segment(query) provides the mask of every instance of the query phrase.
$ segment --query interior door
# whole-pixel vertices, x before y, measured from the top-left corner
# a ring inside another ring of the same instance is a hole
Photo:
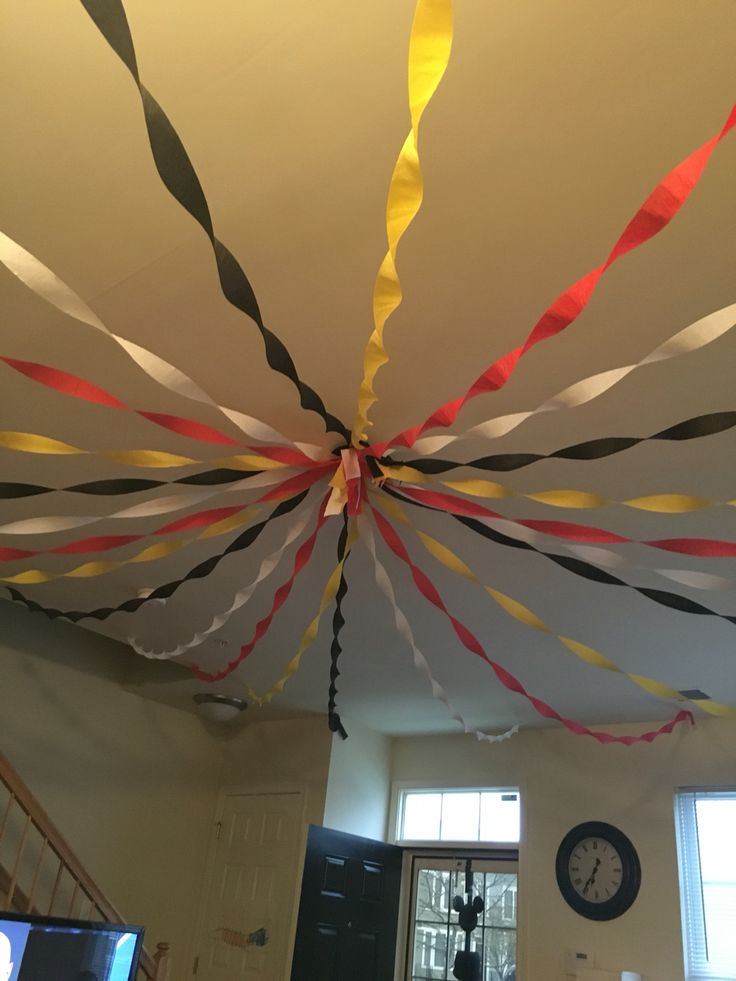
[[[396,846],[311,825],[308,838],[291,977],[291,981],[393,981],[403,850]]]
[[[302,796],[297,793],[277,794],[235,794],[226,796],[217,832],[217,842],[209,873],[210,886],[205,902],[204,925],[195,966],[196,981],[257,981],[285,981],[294,890],[293,884],[297,867],[302,815]]]

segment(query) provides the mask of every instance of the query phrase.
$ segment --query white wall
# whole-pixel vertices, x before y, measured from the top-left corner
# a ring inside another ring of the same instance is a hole
[[[391,739],[350,720],[343,722],[350,737],[345,741],[337,734],[333,735],[323,824],[326,827],[375,839],[386,840],[391,775]]]
[[[601,746],[589,738],[574,736],[554,728],[522,732],[506,743],[491,747],[462,736],[397,738],[394,742],[392,776],[394,781],[421,781],[427,784],[520,786],[524,821],[520,868],[521,938],[520,981],[563,981],[565,949],[572,948],[592,953],[599,968],[638,970],[646,981],[683,981],[683,968],[673,803],[673,791],[679,786],[736,785],[736,723],[724,720],[701,721],[694,729],[679,727],[674,735],[633,747]],[[621,828],[636,845],[642,865],[642,884],[638,900],[624,916],[607,923],[594,923],[577,916],[562,900],[555,881],[555,855],[561,839],[570,828],[584,820],[602,820]]]
[[[120,688],[128,653],[123,646],[67,624],[47,621],[1,603],[0,608],[0,748],[55,823],[97,883],[130,922],[144,924],[149,950],[160,940],[169,940],[179,971],[187,964],[215,804],[221,760],[219,750],[193,716],[140,698]]]

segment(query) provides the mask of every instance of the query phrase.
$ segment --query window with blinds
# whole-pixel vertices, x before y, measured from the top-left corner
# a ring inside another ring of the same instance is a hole
[[[736,788],[725,790],[682,789],[676,796],[676,818],[686,980],[691,981],[736,981]]]

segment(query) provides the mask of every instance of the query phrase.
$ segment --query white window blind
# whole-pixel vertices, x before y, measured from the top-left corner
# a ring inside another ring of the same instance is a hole
[[[736,981],[736,788],[729,790],[682,790],[676,796],[677,833],[686,981]]]

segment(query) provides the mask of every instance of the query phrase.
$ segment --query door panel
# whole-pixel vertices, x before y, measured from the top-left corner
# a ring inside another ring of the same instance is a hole
[[[402,859],[402,848],[392,845],[313,826],[309,833],[305,863],[291,981],[392,981],[393,977]]]
[[[212,865],[203,936],[198,957],[197,981],[283,981],[286,972],[290,919],[301,824],[302,803],[301,794],[230,795],[226,798],[219,828],[219,835]]]

